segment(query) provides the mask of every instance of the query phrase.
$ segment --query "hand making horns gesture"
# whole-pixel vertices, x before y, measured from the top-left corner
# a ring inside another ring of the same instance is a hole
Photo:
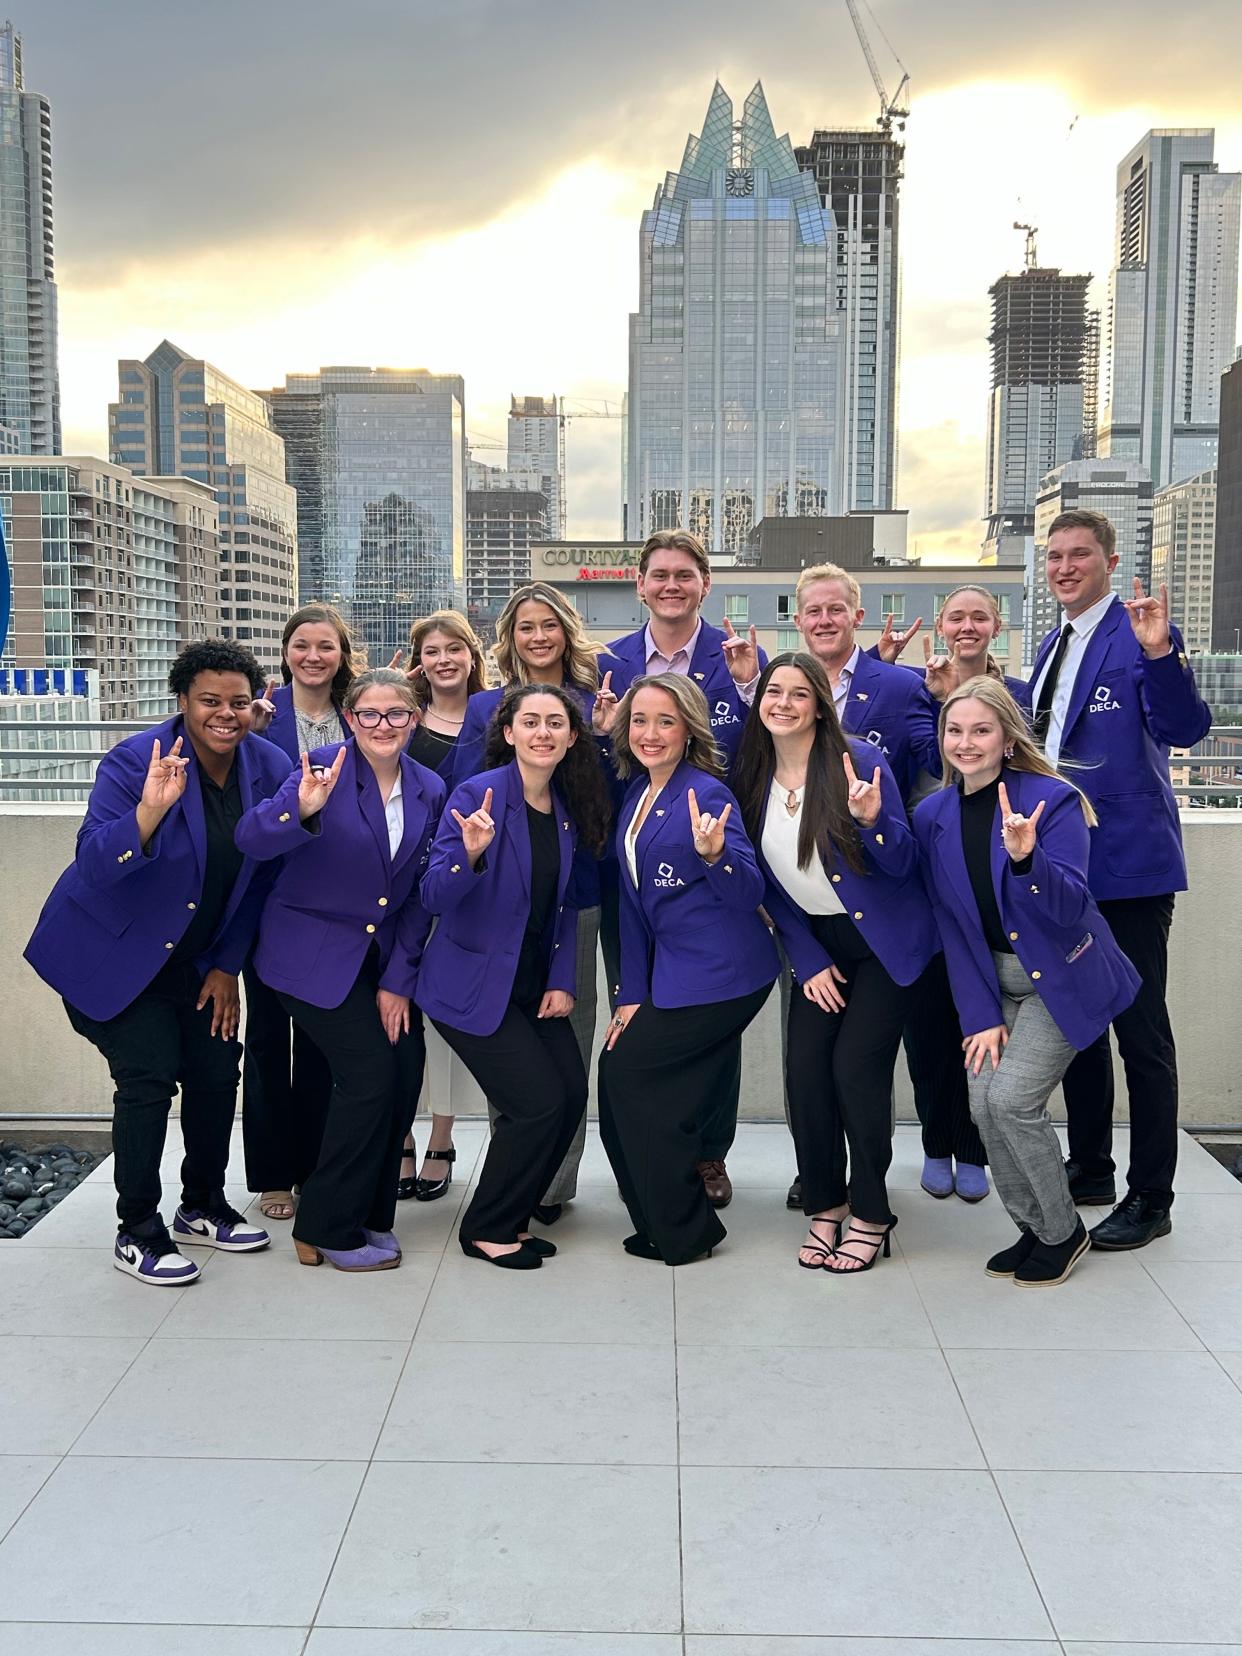
[[[895,663],[904,648],[920,630],[923,619],[920,615],[909,628],[899,633],[893,630],[893,618],[891,613],[885,617],[884,627],[876,646],[880,659],[889,664]]]
[[[959,645],[955,642],[946,656],[933,653],[933,641],[930,636],[924,635],[925,681],[928,690],[938,701],[943,701],[959,685]]]
[[[323,808],[336,784],[347,750],[342,745],[330,767],[312,767],[307,752],[302,755],[302,776],[298,790],[298,806],[299,820],[304,823]]]
[[[272,698],[275,692],[280,686],[280,681],[276,679],[269,679],[262,695],[252,700],[250,730],[256,734],[264,732],[270,724],[276,710]]]
[[[1021,862],[1033,852],[1037,838],[1037,824],[1045,808],[1045,801],[1041,800],[1028,818],[1012,810],[1005,785],[1002,780],[998,790],[998,799],[1001,816],[1002,837],[1005,848],[1012,862]]]
[[[1171,647],[1167,587],[1161,584],[1159,597],[1145,595],[1142,580],[1134,578],[1134,599],[1123,601],[1133,631],[1145,654],[1154,657],[1166,655]]]
[[[613,729],[620,700],[611,688],[612,671],[607,671],[596,694],[592,710],[591,721],[593,729],[598,735],[609,735]]]
[[[758,651],[756,628],[751,625],[746,636],[739,636],[726,616],[722,625],[726,636],[722,648],[731,677],[740,685],[747,684],[760,675],[761,669]]]
[[[727,803],[718,818],[700,810],[694,789],[690,788],[688,792],[688,804],[695,851],[709,864],[714,864],[723,854],[725,843],[725,826],[732,810],[732,803]]]
[[[188,758],[179,757],[183,739],[179,736],[173,744],[166,757],[162,757],[158,739],[153,742],[152,753],[141,796],[141,804],[162,817],[181,797],[187,785]]]
[[[487,787],[480,808],[465,818],[453,807],[451,813],[462,832],[464,849],[472,867],[488,848],[495,836],[495,823],[490,813],[493,800],[493,790]]]
[[[407,680],[412,682],[424,671],[421,662],[416,662],[407,670],[404,665],[405,653],[404,649],[398,648],[394,653],[388,665],[389,670],[403,672]]]
[[[879,817],[881,806],[881,768],[877,765],[874,770],[873,778],[869,783],[857,777],[849,750],[843,753],[843,764],[847,781],[847,807],[852,817],[864,827],[871,827]]]

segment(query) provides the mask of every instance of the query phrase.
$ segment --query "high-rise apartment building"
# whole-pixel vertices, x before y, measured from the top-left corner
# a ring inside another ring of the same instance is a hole
[[[474,626],[490,639],[496,618],[514,590],[531,580],[531,546],[555,538],[549,533],[550,503],[538,486],[541,476],[536,472],[496,468],[470,461],[466,499],[466,590],[468,614]]]
[[[508,424],[508,473],[535,473],[533,487],[546,497],[549,521],[546,538],[561,539],[566,536],[565,445],[564,421],[556,397],[512,396]]]
[[[1090,275],[1063,275],[1059,269],[1032,266],[1015,275],[1002,276],[991,288],[991,388],[988,417],[984,563],[1014,563],[1025,560],[1034,527],[1035,497],[1046,473],[1082,454],[1089,329],[1087,302]]]
[[[1151,567],[1151,590],[1167,587],[1171,617],[1181,630],[1187,650],[1198,655],[1212,649],[1213,568],[1215,551],[1217,475],[1215,468],[1156,491],[1153,497]]]
[[[1212,648],[1215,652],[1242,651],[1242,357],[1223,375],[1221,385],[1213,577]]]
[[[799,166],[813,175],[823,206],[834,214],[834,303],[842,322],[842,354],[844,366],[843,510],[891,510],[895,500],[898,458],[898,390],[900,347],[901,278],[899,235],[899,188],[903,177],[904,143],[873,128],[816,130],[810,144],[795,151]]]
[[[417,370],[342,366],[322,368],[318,373],[287,375],[285,387],[263,393],[277,432],[286,439],[287,479],[297,493],[301,579],[298,601],[324,600],[339,605],[376,662],[387,662],[394,650],[405,647],[412,619],[432,609],[464,603],[466,441],[463,378]]]
[[[1051,471],[1041,482],[1036,496],[1032,545],[1025,563],[1026,595],[1024,610],[1024,661],[1031,666],[1041,639],[1059,622],[1059,608],[1048,589],[1044,563],[1051,522],[1063,511],[1086,509],[1106,514],[1116,527],[1119,561],[1111,579],[1114,591],[1129,597],[1135,576],[1148,583],[1151,577],[1152,509],[1153,487],[1144,467],[1110,459],[1073,460]]]
[[[640,310],[631,316],[625,502],[627,537],[640,541],[656,529],[687,526],[712,550],[737,556],[755,523],[766,516],[836,514],[844,509],[842,321],[835,303],[836,242],[833,214],[822,206],[813,177],[799,169],[788,138],[777,138],[760,84],[753,88],[736,123],[731,98],[716,84],[701,134],[689,137],[679,170],[666,176],[640,226]]]
[[[209,363],[193,358],[166,339],[145,361],[123,360],[118,364],[118,401],[109,405],[110,458],[141,476],[187,477],[214,488],[219,508],[219,625],[222,632],[250,646],[268,672],[278,671],[282,629],[297,600],[297,500],[285,477],[284,443],[273,428],[266,402]]]
[[[0,453],[57,455],[62,447],[57,347],[57,296],[54,274],[51,115],[48,99],[24,89],[22,41],[11,22],[0,25]]]
[[[12,585],[12,617],[0,660],[4,667],[98,672],[101,718],[126,720],[166,718],[171,709],[167,678],[172,661],[184,642],[220,632],[218,596],[218,509],[213,488],[187,478],[138,478],[122,466],[91,457],[20,457],[0,459],[0,492]]]
[[[1214,133],[1211,129],[1151,130],[1118,166],[1115,259],[1107,296],[1104,393],[1098,453],[1146,466],[1157,489],[1203,471],[1216,464],[1220,377],[1233,358],[1236,336],[1242,173],[1220,173],[1213,159]]]

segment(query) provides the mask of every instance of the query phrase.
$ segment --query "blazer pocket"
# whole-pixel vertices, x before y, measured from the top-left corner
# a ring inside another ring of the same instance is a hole
[[[1100,824],[1093,832],[1099,837],[1105,864],[1109,872],[1124,878],[1150,877],[1172,869],[1176,859],[1174,836],[1151,831],[1167,822],[1167,801],[1161,789],[1155,788],[1126,793],[1102,795],[1096,801]]]
[[[133,917],[127,909],[103,891],[82,889],[68,893],[70,904],[112,937],[120,937],[131,925]]]
[[[277,954],[280,974],[290,980],[304,979],[317,968],[322,948],[330,930],[330,922],[323,917],[280,906],[270,911],[264,922],[262,940],[265,950]]]
[[[427,972],[441,1001],[463,1015],[473,1010],[481,995],[488,971],[489,953],[468,948],[445,934],[438,926],[423,956],[422,970]]]

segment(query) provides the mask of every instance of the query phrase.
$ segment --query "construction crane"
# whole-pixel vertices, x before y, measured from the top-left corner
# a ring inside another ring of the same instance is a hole
[[[604,399],[568,399],[561,397],[560,410],[562,424],[575,419],[621,419],[623,415],[623,405]],[[569,402],[575,403],[575,407],[566,407]]]
[[[877,118],[877,124],[885,137],[890,137],[894,121],[898,122],[899,130],[904,130],[904,123],[909,114],[908,102],[910,78],[899,58],[880,28],[880,33],[902,72],[902,77],[893,97],[889,97],[855,0],[845,0],[856,33],[880,101],[880,114]],[[907,101],[903,103],[903,94]]]
[[[1025,232],[1025,269],[1029,271],[1037,269],[1038,265],[1036,246],[1037,227],[1032,225],[1014,221],[1012,228]]]

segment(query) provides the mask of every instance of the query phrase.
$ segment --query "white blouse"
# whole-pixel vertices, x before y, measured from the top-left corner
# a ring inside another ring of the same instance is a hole
[[[644,826],[650,811],[644,816],[643,811],[644,803],[649,800],[652,807],[661,789],[653,794],[650,786],[637,803],[625,835],[624,846],[626,863],[632,884],[637,889],[639,883],[636,856],[636,846],[640,826]]]
[[[385,813],[390,849],[390,860],[394,860],[401,844],[404,830],[404,807],[401,775],[399,770],[392,790],[385,804]]]
[[[789,791],[772,779],[761,839],[762,854],[774,878],[787,894],[806,914],[827,915],[844,913],[844,907],[817,853],[806,870],[798,868],[798,841],[805,788],[795,790],[800,809],[791,816],[785,804]]]

